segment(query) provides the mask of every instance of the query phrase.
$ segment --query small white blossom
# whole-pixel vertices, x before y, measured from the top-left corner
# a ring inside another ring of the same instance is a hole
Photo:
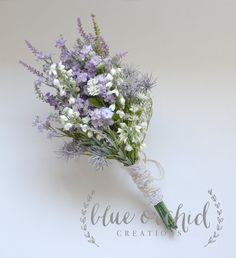
[[[88,125],[82,124],[80,126],[83,132],[87,132],[88,130]]]
[[[142,126],[136,125],[135,128],[136,132],[141,133]]]
[[[112,76],[116,75],[117,72],[115,68],[112,68],[110,71],[111,75],[114,75]]]
[[[142,122],[141,125],[143,129],[147,129],[147,122]]]
[[[93,135],[93,132],[89,131],[88,132],[87,134],[90,139]]]
[[[65,68],[64,64],[63,66],[61,61],[60,63],[59,61],[58,67],[60,70],[64,70]]]
[[[106,77],[106,78],[108,81],[112,81],[113,79],[113,77],[109,72]]]
[[[55,75],[56,77],[57,73],[57,69],[56,71],[57,65],[58,64],[54,63],[50,66],[49,71],[49,75]]]
[[[68,109],[67,115],[70,117],[73,117],[74,115],[74,111],[72,109]]]
[[[123,107],[125,104],[125,100],[123,96],[120,98],[120,103]]]
[[[112,111],[114,111],[116,106],[114,105],[116,104],[113,104],[109,106],[109,109]]]
[[[96,139],[100,141],[102,138],[98,133],[96,136]]]
[[[90,120],[90,118],[89,117],[85,117],[83,118],[82,119],[83,123],[87,124]]]
[[[106,82],[106,87],[109,88],[111,88],[113,84],[111,83],[113,82],[108,82],[107,84]]]
[[[70,123],[66,123],[64,127],[64,130],[69,131],[67,130],[71,130],[70,129],[73,125]]]
[[[115,89],[111,91],[111,93],[117,95],[115,96],[119,96],[119,91],[116,89]]]
[[[75,102],[75,98],[74,97],[70,97],[69,100],[69,104],[74,104]]]
[[[65,96],[66,94],[66,93],[65,89],[60,89],[60,96]]]
[[[59,86],[60,85],[60,81],[59,80],[55,78],[53,81],[54,86]]]
[[[121,117],[119,118],[123,118],[125,115],[125,114],[122,110],[118,110],[116,113]]]
[[[133,105],[130,107],[130,111],[134,113],[136,113],[139,109],[138,105]]]
[[[59,117],[60,123],[65,124],[68,120],[68,118],[64,115],[62,115]]]
[[[97,85],[98,81],[97,78],[93,78],[95,79],[90,79],[87,84],[88,86],[87,90],[88,90],[89,95],[94,96],[98,95],[99,93],[99,85]]]
[[[146,146],[145,142],[144,144],[143,142],[140,146],[140,149],[143,150]]]
[[[125,150],[129,152],[133,150],[132,146],[128,144],[127,144],[125,148]]]
[[[81,115],[80,114],[78,111],[74,111],[73,116],[77,118]]]
[[[74,112],[73,109],[67,107],[63,109],[63,113],[69,117],[73,117],[74,116]]]
[[[70,70],[69,70],[66,72],[68,76],[70,76],[71,77],[73,72],[71,68]]]
[[[139,93],[138,96],[139,99],[143,100],[147,100],[148,98],[148,96],[143,93]]]

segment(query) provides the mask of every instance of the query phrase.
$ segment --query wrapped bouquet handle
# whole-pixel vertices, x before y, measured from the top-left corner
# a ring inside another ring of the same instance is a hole
[[[101,169],[109,164],[111,160],[116,160],[125,166],[137,186],[149,202],[153,205],[168,229],[176,229],[176,225],[169,211],[164,204],[160,189],[154,184],[154,180],[145,164],[141,164],[140,154],[144,146],[144,142],[152,115],[153,104],[150,92],[156,82],[150,75],[141,73],[135,68],[125,65],[122,61],[125,53],[110,55],[109,48],[101,34],[94,15],[92,15],[94,34],[85,32],[78,17],[77,23],[80,36],[72,49],[68,48],[62,34],[54,45],[60,52],[59,61],[54,61],[51,54],[45,54],[37,49],[27,40],[26,44],[38,61],[43,63],[41,71],[22,61],[19,62],[37,77],[34,83],[36,96],[41,100],[51,106],[54,111],[47,116],[46,120],[42,120],[37,116],[33,124],[42,132],[47,132],[49,138],[53,137],[66,139],[65,143],[59,152],[62,158],[76,158],[82,155],[88,156],[92,165],[97,169]]]
[[[147,161],[146,155],[144,153],[144,159],[140,159],[138,162],[133,165],[125,167],[127,171],[136,185],[138,189],[142,192],[144,196],[149,203],[154,206],[155,209],[158,213],[161,219],[167,228],[171,230],[177,228],[175,221],[163,201],[163,195],[160,188],[156,182],[158,180],[152,176],[150,171],[147,167],[146,161]],[[156,161],[152,160],[154,162],[155,162],[158,167],[160,167],[160,166]]]

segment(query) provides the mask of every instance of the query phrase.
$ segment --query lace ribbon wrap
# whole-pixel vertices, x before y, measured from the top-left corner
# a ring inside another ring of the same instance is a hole
[[[137,186],[139,190],[143,193],[145,197],[149,202],[150,204],[154,206],[161,202],[163,198],[163,196],[159,186],[157,185],[156,178],[153,177],[150,172],[146,165],[147,159],[143,160],[141,160],[137,163],[133,165],[125,167],[129,174],[132,178],[134,182]],[[156,163],[157,166],[159,166],[159,163],[155,161],[151,160],[152,162]]]

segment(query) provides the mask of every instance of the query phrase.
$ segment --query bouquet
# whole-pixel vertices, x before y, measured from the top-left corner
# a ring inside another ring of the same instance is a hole
[[[91,16],[95,34],[86,33],[78,17],[78,29],[80,36],[71,50],[67,48],[65,39],[61,35],[54,45],[60,52],[59,61],[55,62],[51,54],[44,54],[27,41],[25,42],[38,61],[42,61],[42,72],[20,60],[20,63],[38,77],[34,82],[35,92],[38,98],[52,107],[54,111],[43,121],[37,116],[33,124],[42,132],[47,132],[48,137],[65,137],[69,140],[63,145],[60,151],[61,155],[66,158],[74,158],[84,154],[90,158],[90,163],[100,170],[109,164],[111,160],[117,160],[125,167],[140,190],[155,208],[166,227],[171,230],[177,228],[176,224],[169,211],[164,204],[160,190],[155,184],[150,172],[146,167],[140,156],[141,151],[144,146],[144,141],[152,114],[152,100],[149,92],[156,82],[150,75],[142,74],[134,68],[124,64],[122,60],[126,53],[110,56],[109,47],[102,36],[94,15]],[[43,85],[50,89],[45,92]]]

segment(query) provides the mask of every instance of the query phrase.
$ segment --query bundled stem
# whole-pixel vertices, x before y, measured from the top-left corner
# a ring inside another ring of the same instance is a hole
[[[153,207],[155,208],[155,209],[159,215],[162,221],[165,225],[167,229],[171,231],[177,229],[177,226],[175,221],[170,212],[163,201],[162,201]]]

